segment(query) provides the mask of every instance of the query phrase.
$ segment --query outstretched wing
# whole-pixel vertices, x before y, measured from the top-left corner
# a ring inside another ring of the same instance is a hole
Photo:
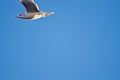
[[[29,13],[34,12],[40,12],[38,5],[33,1],[35,0],[20,0],[20,1],[24,6],[25,7],[27,12]]]

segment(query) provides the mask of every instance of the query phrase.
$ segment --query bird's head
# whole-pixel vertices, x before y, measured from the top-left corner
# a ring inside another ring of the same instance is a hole
[[[17,18],[24,18],[25,16],[25,14],[19,14],[19,15],[15,17]]]

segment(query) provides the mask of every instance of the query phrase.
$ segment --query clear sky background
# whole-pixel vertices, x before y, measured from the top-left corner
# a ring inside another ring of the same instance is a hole
[[[56,13],[50,16],[33,21],[24,20],[13,18],[20,13],[25,13],[25,8],[20,4],[19,0],[1,0],[0,9],[0,80],[120,80],[120,0],[34,0],[39,4],[41,11],[53,11]]]

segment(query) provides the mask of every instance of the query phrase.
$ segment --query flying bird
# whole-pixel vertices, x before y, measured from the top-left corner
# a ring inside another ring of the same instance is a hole
[[[22,14],[20,14],[17,16],[15,17],[18,18],[24,19],[33,20],[37,19],[48,16],[52,14],[54,14],[54,12],[41,12],[38,6],[34,1],[35,0],[20,0],[20,1],[26,9],[26,13]]]

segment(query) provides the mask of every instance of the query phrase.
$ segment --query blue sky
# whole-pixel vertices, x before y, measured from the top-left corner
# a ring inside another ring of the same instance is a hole
[[[39,4],[41,11],[53,11],[56,13],[50,16],[33,21],[22,20],[13,18],[20,13],[25,13],[25,8],[20,4],[19,0],[1,0],[0,11],[1,9],[0,16],[1,14],[0,23],[0,80],[120,80],[120,75],[119,77],[120,71],[120,0],[34,0]]]

